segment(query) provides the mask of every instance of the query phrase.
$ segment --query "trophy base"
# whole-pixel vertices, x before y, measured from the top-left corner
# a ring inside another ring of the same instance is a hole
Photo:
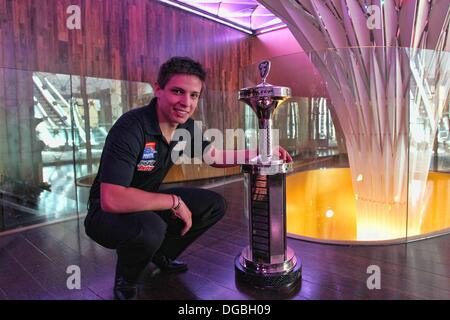
[[[267,164],[261,164],[255,163],[245,164],[241,166],[241,171],[245,173],[250,173],[254,175],[270,175],[283,174],[288,173],[293,171],[293,163],[287,163],[281,160],[277,161],[273,161]]]
[[[255,288],[273,290],[283,290],[291,288],[297,288],[301,280],[302,272],[302,267],[301,260],[297,259],[296,263],[291,270],[283,272],[272,272],[274,273],[266,272],[262,273],[247,269],[241,263],[241,255],[238,255],[235,260],[235,274],[237,282],[245,284]]]

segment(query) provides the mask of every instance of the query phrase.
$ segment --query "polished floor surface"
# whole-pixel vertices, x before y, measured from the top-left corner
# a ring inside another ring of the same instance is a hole
[[[246,222],[243,216],[242,180],[213,189],[226,196],[229,206],[225,218],[196,241],[181,257],[189,266],[189,272],[177,275],[165,275],[160,273],[151,264],[141,279],[140,299],[206,299],[210,300],[287,299],[450,299],[450,235],[405,244],[384,246],[357,246],[331,245],[288,239],[288,244],[303,261],[303,278],[299,290],[288,294],[252,289],[235,283],[234,259],[247,242]],[[0,237],[0,299],[113,299],[112,291],[115,261],[114,251],[100,247],[86,236],[82,224],[75,220],[38,228],[19,233]],[[80,266],[81,276],[81,289],[67,289],[68,266]],[[380,289],[368,289],[371,266],[378,266],[380,270]]]

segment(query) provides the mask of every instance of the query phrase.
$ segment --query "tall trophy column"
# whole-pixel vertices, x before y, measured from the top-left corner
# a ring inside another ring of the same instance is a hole
[[[239,100],[250,106],[257,116],[259,125],[258,136],[258,155],[247,164],[243,165],[244,181],[245,212],[249,220],[249,245],[235,258],[235,268],[237,280],[255,287],[266,288],[275,288],[295,286],[301,279],[301,262],[287,245],[286,240],[286,174],[292,170],[292,164],[273,157],[272,124],[272,117],[275,109],[291,97],[291,89],[287,87],[274,86],[267,83],[266,79],[270,70],[270,61],[262,61],[259,66],[262,83],[254,87],[246,88],[239,90]]]

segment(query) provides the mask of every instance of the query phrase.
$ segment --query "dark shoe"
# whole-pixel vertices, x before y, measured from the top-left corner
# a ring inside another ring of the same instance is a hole
[[[188,270],[188,268],[187,264],[180,261],[170,259],[165,256],[156,256],[153,258],[153,262],[161,271],[169,273],[175,273],[184,272]]]
[[[114,295],[115,299],[120,300],[135,300],[137,297],[138,290],[137,285],[137,283],[126,280],[124,276],[119,275],[115,277],[114,291]]]

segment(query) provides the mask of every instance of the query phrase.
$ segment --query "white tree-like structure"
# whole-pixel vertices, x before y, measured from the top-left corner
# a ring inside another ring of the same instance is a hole
[[[304,50],[309,53],[312,61],[325,81],[332,101],[333,113],[339,122],[345,137],[357,206],[357,240],[378,240],[395,239],[420,234],[421,223],[431,191],[427,181],[436,129],[444,107],[449,101],[450,46],[449,37],[450,10],[449,0],[260,0],[266,7],[283,20]]]

